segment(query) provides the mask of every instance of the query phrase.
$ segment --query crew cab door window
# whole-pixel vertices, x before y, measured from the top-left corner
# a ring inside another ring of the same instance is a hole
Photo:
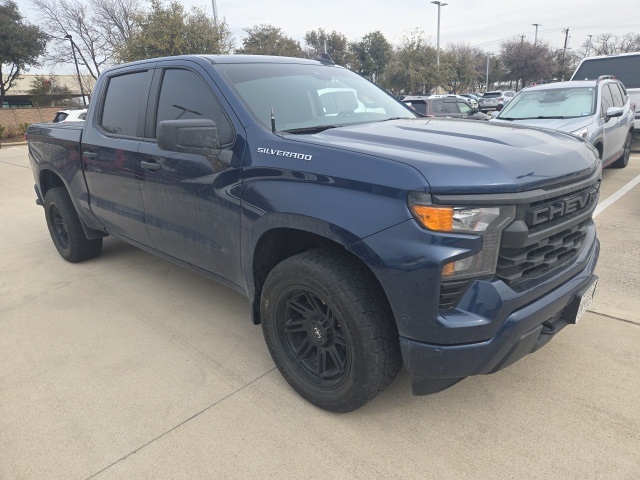
[[[162,120],[193,119],[209,119],[215,121],[222,145],[232,144],[234,136],[232,127],[218,101],[204,81],[195,73],[187,70],[169,69],[164,72],[158,105],[156,127]]]
[[[106,133],[118,136],[135,137],[141,136],[143,127],[141,111],[146,105],[145,101],[148,95],[149,72],[143,71],[112,77],[108,82],[106,94],[103,104],[100,126]]]

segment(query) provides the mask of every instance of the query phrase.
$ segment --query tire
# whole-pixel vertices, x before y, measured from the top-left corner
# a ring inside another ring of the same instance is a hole
[[[384,293],[365,268],[343,253],[323,250],[312,250],[289,258],[276,266],[267,277],[261,296],[261,315],[264,337],[275,364],[289,384],[304,398],[320,408],[334,412],[349,412],[359,408],[372,399],[394,380],[402,364],[397,330]]]
[[[102,252],[102,238],[91,240],[87,239],[75,209],[67,191],[64,187],[52,188],[46,193],[44,201],[45,216],[50,235],[56,248],[61,256],[69,262],[76,263],[96,257]]]
[[[626,136],[623,148],[623,152],[619,158],[610,165],[614,168],[625,168],[628,164],[630,156],[631,151],[631,147],[633,140],[632,135],[630,130]]]

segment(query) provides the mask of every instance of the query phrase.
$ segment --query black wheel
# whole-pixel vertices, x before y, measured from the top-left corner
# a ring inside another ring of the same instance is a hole
[[[610,165],[614,168],[625,168],[628,164],[630,156],[632,143],[633,139],[630,130],[627,134],[623,148],[623,152],[619,159]]]
[[[266,342],[276,365],[289,384],[304,398],[323,409],[336,412],[347,412],[359,408],[377,395],[394,379],[401,366],[401,360],[397,330],[385,297],[378,284],[371,278],[370,273],[345,254],[314,249],[292,257],[277,265],[270,273],[263,288],[261,300],[262,327]]]
[[[44,206],[47,225],[54,244],[60,255],[67,261],[74,263],[96,257],[100,254],[102,247],[102,238],[91,240],[86,238],[76,211],[66,189],[62,187],[49,189],[45,196]]]

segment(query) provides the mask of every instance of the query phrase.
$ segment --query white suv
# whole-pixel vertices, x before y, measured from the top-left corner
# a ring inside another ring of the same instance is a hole
[[[499,109],[498,105],[501,105],[500,109],[504,106],[515,96],[516,92],[508,90],[506,91],[491,91],[487,92],[480,98],[479,102],[479,110],[485,113],[489,111]]]
[[[57,111],[55,116],[52,122],[55,123],[73,121],[85,121],[87,113],[87,108],[81,108],[77,109],[62,110]]]

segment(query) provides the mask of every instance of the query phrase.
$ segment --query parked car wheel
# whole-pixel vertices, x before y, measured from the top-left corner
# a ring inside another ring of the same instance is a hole
[[[627,134],[623,148],[623,152],[619,159],[610,165],[614,168],[625,168],[628,164],[630,156],[632,141],[633,143],[632,133],[629,131]]]
[[[98,256],[102,249],[102,238],[91,240],[87,239],[85,235],[77,213],[67,191],[63,186],[50,189],[46,194],[44,201],[45,214],[48,228],[54,244],[60,255],[69,262],[76,263]]]
[[[369,272],[345,254],[320,250],[312,250],[292,257],[280,263],[270,272],[264,286],[261,299],[261,316],[264,336],[274,362],[288,383],[304,398],[323,409],[335,412],[353,411],[371,400],[394,379],[401,366],[401,359],[397,331],[384,294]]]

